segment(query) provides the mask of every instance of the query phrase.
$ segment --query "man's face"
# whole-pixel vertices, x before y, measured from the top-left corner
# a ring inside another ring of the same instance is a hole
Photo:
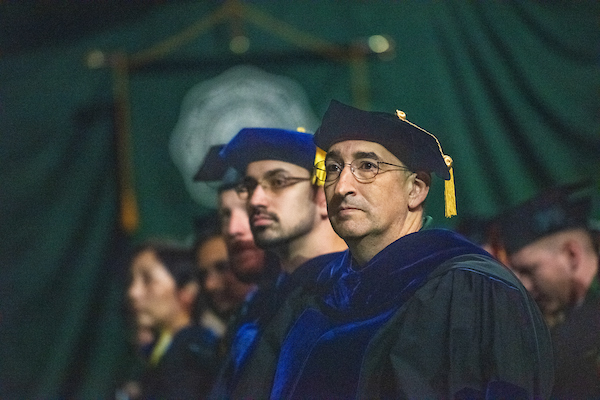
[[[338,180],[331,182],[325,182],[324,188],[327,201],[328,213],[332,225],[337,234],[348,242],[370,236],[377,238],[388,244],[405,234],[403,228],[408,212],[408,190],[407,179],[412,175],[401,169],[382,165],[374,180],[367,182],[359,182],[352,173],[349,164],[356,159],[364,159],[389,163],[402,166],[401,162],[383,146],[377,143],[359,140],[350,140],[336,143],[328,150],[327,161],[332,160],[344,166]]]
[[[175,280],[169,271],[156,256],[153,250],[143,250],[133,260],[130,268],[131,280],[127,294],[138,325],[161,329],[170,326],[171,321],[181,308]]]
[[[509,257],[509,266],[515,273],[532,296],[547,319],[554,320],[558,313],[573,305],[574,297],[572,274],[567,255],[559,248],[549,245],[545,237],[524,247]]]
[[[265,266],[265,256],[264,251],[256,246],[251,232],[248,213],[246,207],[246,202],[239,197],[233,188],[221,192],[219,196],[219,210],[222,232],[224,236],[231,265],[233,271],[239,279],[245,282],[250,282],[254,281],[263,273]]]
[[[199,246],[197,250],[197,263],[203,277],[202,281],[203,287],[215,309],[220,313],[227,313],[233,310],[244,301],[252,287],[238,280],[231,270],[227,255],[227,251],[224,239],[220,236],[216,236],[208,239]]]
[[[248,205],[251,229],[256,243],[263,248],[271,248],[286,245],[298,238],[302,237],[310,232],[318,221],[317,208],[315,201],[315,192],[310,180],[303,180],[279,189],[265,188],[259,184],[248,199]],[[246,170],[246,177],[261,182],[266,178],[310,178],[310,173],[305,169],[292,163],[274,160],[261,160],[249,164]]]

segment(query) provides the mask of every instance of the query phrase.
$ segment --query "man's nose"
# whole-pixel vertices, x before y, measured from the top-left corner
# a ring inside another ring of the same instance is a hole
[[[222,279],[220,275],[216,273],[210,272],[209,272],[206,277],[204,285],[206,290],[211,293],[213,293],[221,289],[222,283]]]
[[[231,216],[227,222],[226,229],[226,233],[229,237],[233,237],[242,236],[248,230],[249,232],[249,219],[248,215],[245,211],[239,210],[233,210]]]
[[[130,301],[134,301],[137,299],[141,297],[142,289],[142,285],[136,280],[134,280],[130,285],[127,291],[127,294],[130,300]]]
[[[351,170],[351,166],[346,164],[340,173],[339,177],[335,185],[335,192],[336,194],[344,196],[350,193],[355,193],[355,188],[356,180]]]
[[[256,187],[248,200],[248,204],[252,207],[261,206],[266,206],[266,204],[268,199],[268,195],[265,190],[260,184],[256,186]]]

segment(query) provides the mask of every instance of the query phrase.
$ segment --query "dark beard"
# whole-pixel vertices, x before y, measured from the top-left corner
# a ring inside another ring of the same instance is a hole
[[[241,242],[236,242],[228,244],[228,251],[230,260],[232,264],[232,270],[233,272],[239,280],[245,283],[254,283],[259,280],[264,272],[265,266],[265,255],[263,250],[258,247],[253,241],[245,241]]]
[[[266,229],[258,228],[251,228],[255,241],[256,245],[262,249],[266,250],[276,248],[285,245],[289,242],[289,238],[285,237],[265,238],[261,237],[261,233]]]

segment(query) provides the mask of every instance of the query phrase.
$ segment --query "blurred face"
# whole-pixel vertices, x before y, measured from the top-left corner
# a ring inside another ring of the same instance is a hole
[[[263,248],[271,248],[288,245],[296,239],[308,234],[314,227],[317,221],[317,207],[315,203],[315,193],[311,182],[307,179],[276,189],[266,188],[259,184],[248,199],[251,229],[256,243]],[[274,177],[287,178],[310,178],[310,172],[298,165],[276,160],[261,160],[249,164],[246,171],[246,176],[260,182]]]
[[[219,211],[222,229],[226,244],[232,270],[241,281],[248,282],[255,281],[261,275],[264,270],[265,257],[264,251],[256,246],[250,227],[249,218],[245,201],[239,198],[234,189],[222,191],[219,197]]]
[[[175,317],[182,309],[178,296],[178,292],[174,278],[163,264],[158,259],[153,250],[146,250],[139,253],[133,260],[131,267],[131,282],[127,293],[138,324],[140,326],[162,329],[169,328]]]
[[[524,247],[509,257],[509,265],[535,300],[544,315],[550,320],[554,320],[559,313],[572,305],[575,300],[574,286],[572,278],[573,273],[570,267],[567,254],[558,247],[550,245],[544,238]]]
[[[233,273],[230,268],[227,256],[227,251],[224,239],[220,235],[207,240],[198,248],[197,255],[198,266],[203,276],[203,283],[204,289],[208,295],[211,302],[218,313],[227,313],[232,311],[244,301],[252,286],[239,281]]]
[[[387,162],[392,164],[404,166],[397,158],[383,146],[377,143],[359,140],[349,140],[334,144],[329,150],[327,156],[327,161],[334,161],[343,167],[338,179],[332,182],[326,182],[324,186],[327,201],[328,213],[332,226],[338,235],[348,242],[362,239],[366,237],[372,237],[381,239],[383,243],[389,244],[405,234],[403,228],[408,212],[408,190],[407,179],[411,174],[399,168],[390,167],[382,164],[379,172],[372,181],[359,182],[352,173],[349,164],[358,159]]]

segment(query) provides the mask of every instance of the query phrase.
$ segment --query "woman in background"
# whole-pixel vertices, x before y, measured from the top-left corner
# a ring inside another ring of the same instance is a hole
[[[216,352],[217,338],[213,332],[198,324],[197,305],[200,288],[194,254],[191,249],[180,247],[165,241],[150,241],[137,248],[133,255],[130,265],[131,282],[127,294],[138,326],[148,326],[153,330],[155,339],[148,349],[146,369],[141,380],[141,398],[148,399],[170,398],[185,399],[200,399],[206,397],[218,371]]]

